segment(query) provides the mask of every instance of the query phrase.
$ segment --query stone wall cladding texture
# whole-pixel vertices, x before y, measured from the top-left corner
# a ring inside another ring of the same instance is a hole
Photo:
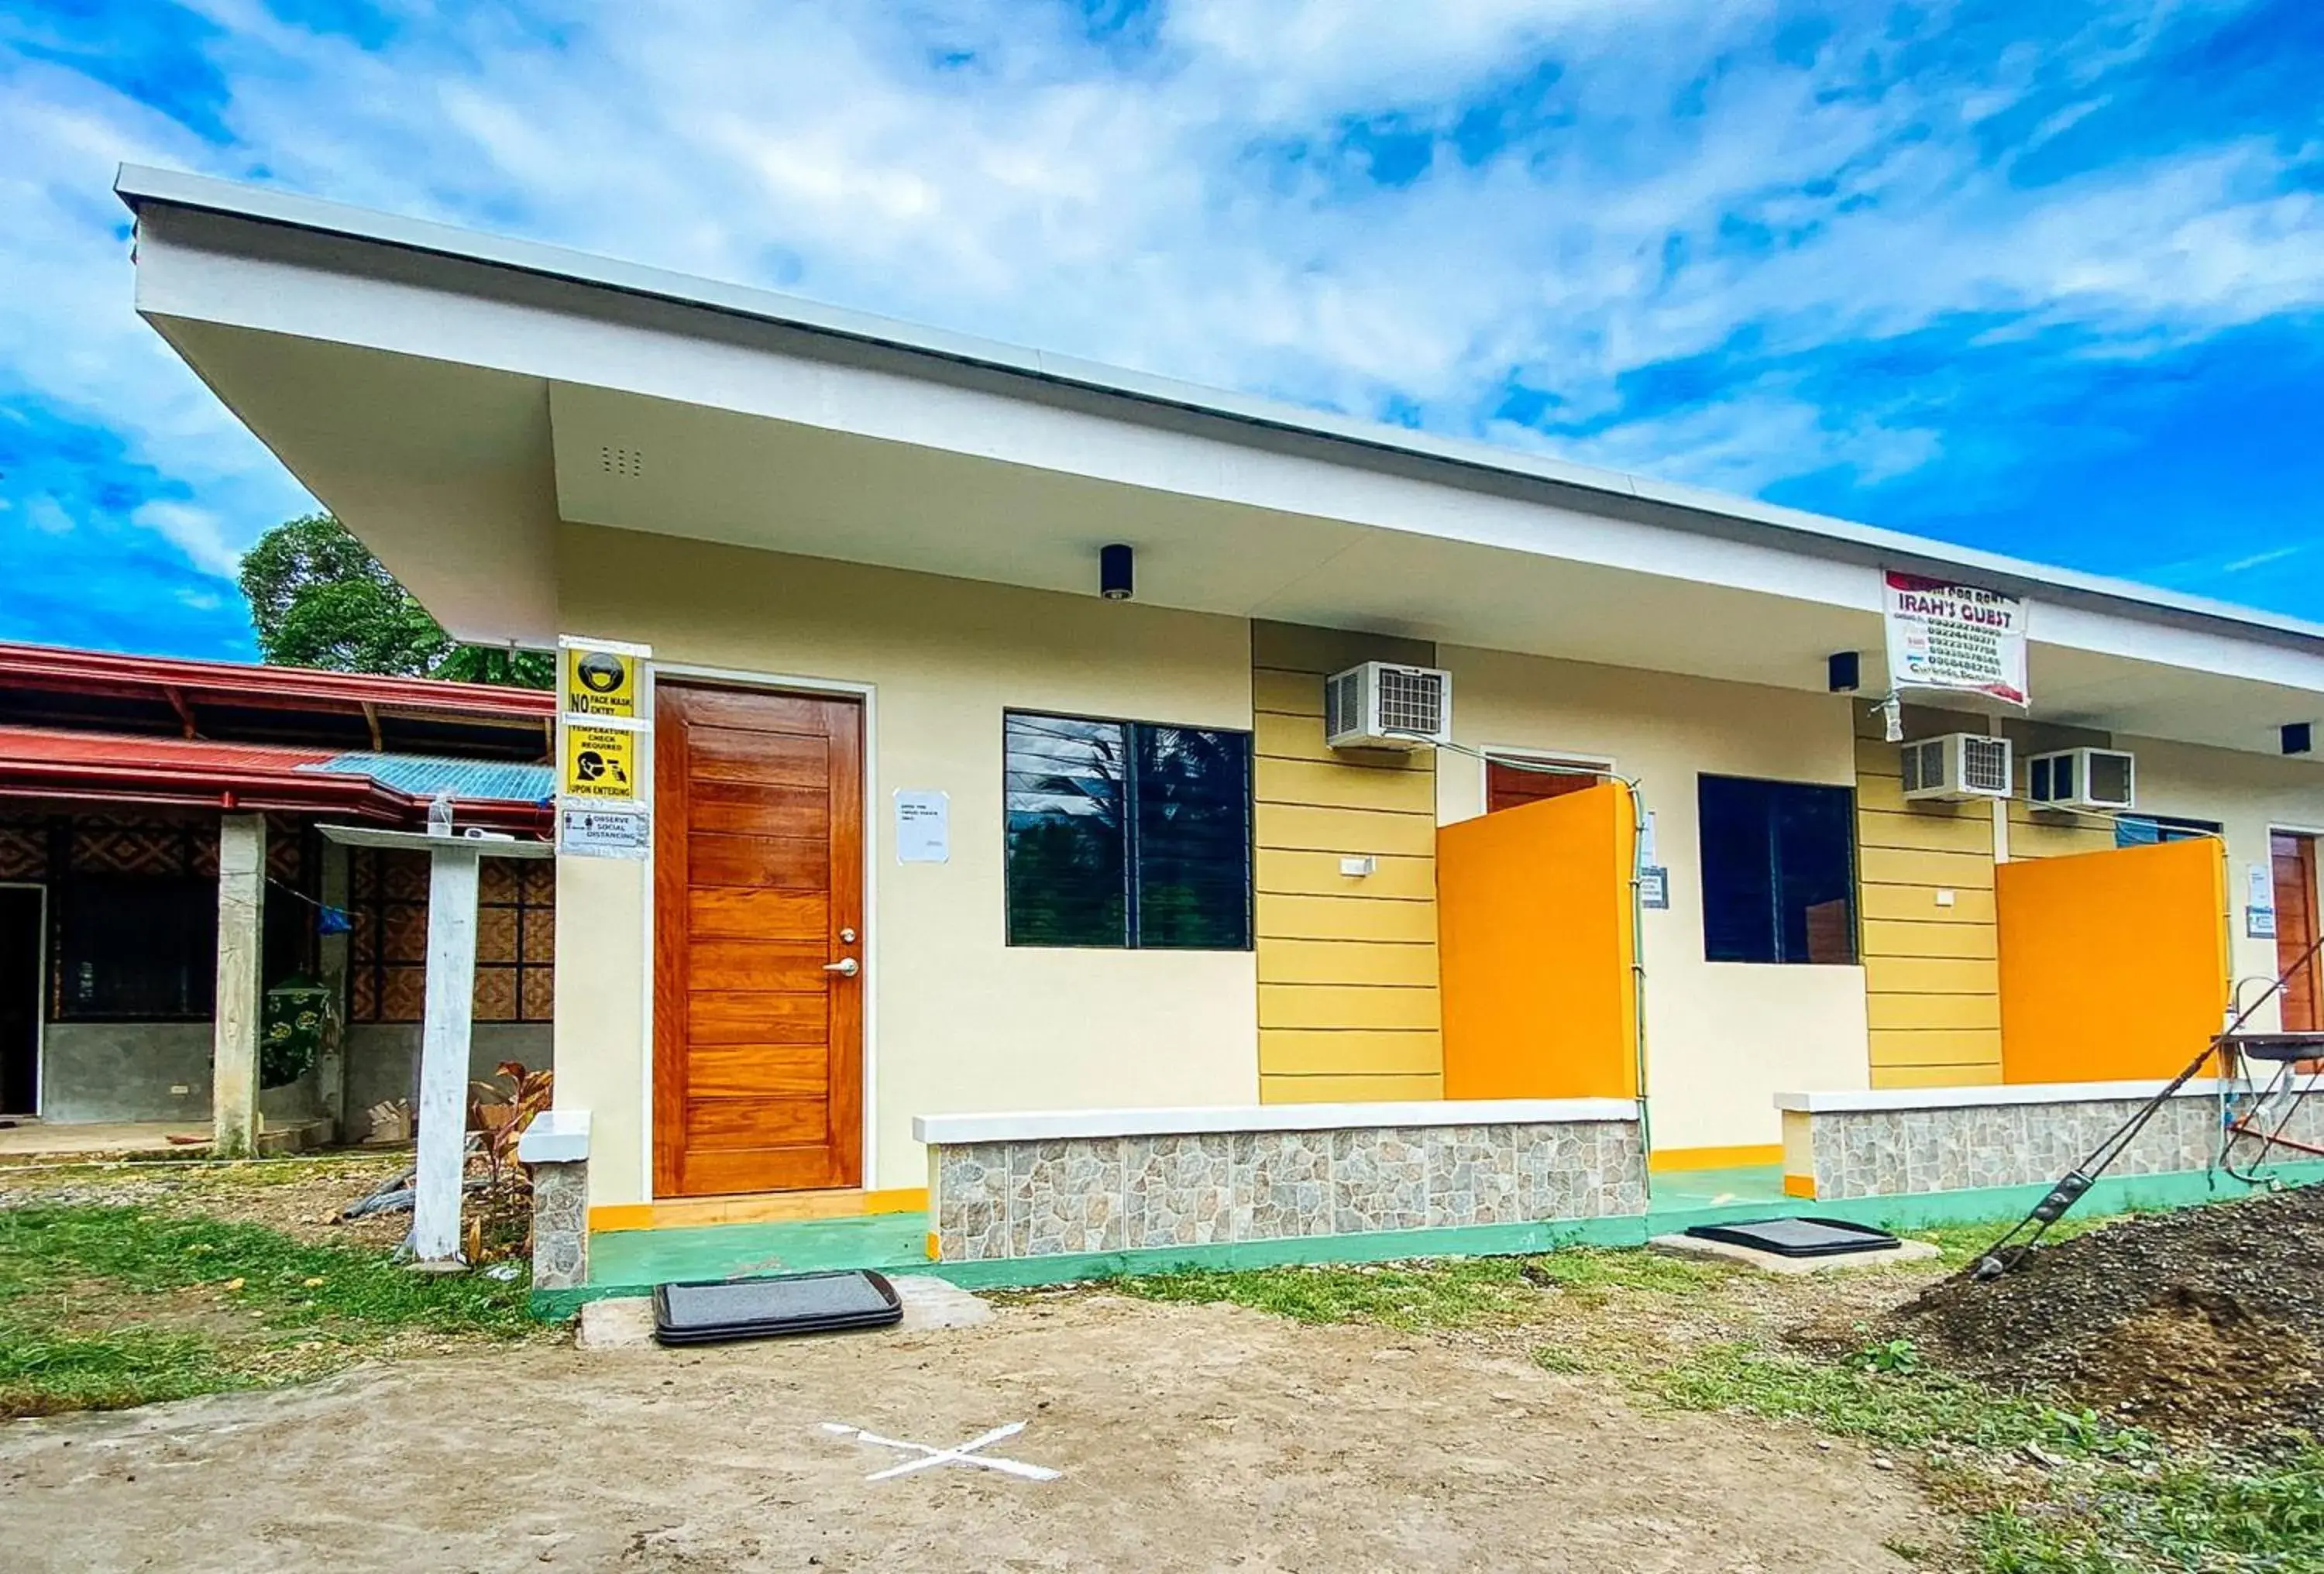
[[[541,1290],[578,1288],[587,1281],[586,1161],[535,1164],[532,1168],[532,1287]]]
[[[1921,1109],[1814,1113],[1810,1118],[1817,1198],[1845,1199],[2027,1184],[2053,1180],[2075,1167],[2135,1113],[2140,1100],[2109,1100],[2045,1104],[2011,1104]],[[2203,1170],[2215,1157],[2219,1132],[2219,1105],[2209,1096],[2171,1099],[2107,1173],[2123,1176]],[[2324,1100],[2301,1100],[2280,1135],[2292,1141],[2324,1146]],[[2257,1139],[2242,1137],[2234,1155],[2238,1166],[2264,1161]],[[2279,1100],[2251,1122],[2261,1130],[2274,1130],[2286,1107]],[[2311,1155],[2279,1148],[2269,1157],[2273,1162],[2299,1162]]]
[[[1634,1122],[1591,1122],[1148,1136],[964,1145],[936,1149],[935,1220],[943,1261],[967,1261],[1644,1213],[1646,1174]]]

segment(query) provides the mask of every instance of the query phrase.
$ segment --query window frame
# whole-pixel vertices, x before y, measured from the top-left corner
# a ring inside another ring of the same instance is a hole
[[[1254,728],[1152,721],[1131,717],[1007,704],[1002,708],[1000,771],[1002,862],[1000,917],[1004,948],[1056,951],[1249,953],[1256,950],[1256,736]],[[1010,864],[1015,855],[1010,822],[1010,723],[1019,717],[1122,728],[1125,768],[1122,787],[1123,939],[1120,943],[1018,940],[1012,934]],[[1244,823],[1241,892],[1242,941],[1234,946],[1161,945],[1146,943],[1140,934],[1140,897],[1136,768],[1139,730],[1233,735],[1245,741],[1240,799]]]
[[[1856,785],[1739,775],[1720,771],[1698,770],[1694,807],[1701,928],[1704,961],[1711,965],[1862,967],[1865,953],[1859,809]],[[1762,789],[1798,789],[1844,796],[1846,870],[1842,898],[1848,902],[1849,955],[1841,961],[1819,961],[1809,955],[1787,956],[1784,926],[1784,867],[1773,793],[1767,795],[1769,912],[1773,954],[1763,957],[1713,956],[1712,950],[1711,856],[1704,829],[1703,786],[1711,781],[1749,784]]]

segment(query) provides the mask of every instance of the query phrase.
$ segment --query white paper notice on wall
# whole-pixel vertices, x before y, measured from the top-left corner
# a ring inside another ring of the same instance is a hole
[[[1638,833],[1637,846],[1637,861],[1642,867],[1656,865],[1656,824],[1655,811],[1646,811],[1642,817],[1643,824]]]
[[[2247,889],[2246,905],[2250,909],[2273,911],[2274,907],[2273,870],[2269,864],[2252,863],[2247,866]]]
[[[1668,909],[1670,906],[1669,886],[1667,869],[1656,866],[1641,868],[1638,873],[1638,885],[1640,907],[1649,909]]]
[[[949,861],[949,797],[946,792],[899,789],[894,794],[897,855],[899,863],[944,863]]]

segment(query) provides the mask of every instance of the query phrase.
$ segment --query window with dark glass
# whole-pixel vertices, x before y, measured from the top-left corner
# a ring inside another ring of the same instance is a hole
[[[1714,962],[1850,963],[1857,960],[1852,791],[1849,788],[1705,775],[1699,778],[1699,821],[1706,957]]]
[[[1005,719],[1007,934],[1012,945],[1239,950],[1250,946],[1251,839],[1250,738],[1247,732],[1011,713]]]
[[[63,1018],[148,1020],[198,1019],[210,1016],[215,997],[217,900],[215,880],[194,877],[80,875],[60,886],[57,925],[57,1014]]]

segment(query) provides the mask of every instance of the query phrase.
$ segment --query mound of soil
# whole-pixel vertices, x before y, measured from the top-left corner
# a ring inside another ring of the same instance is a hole
[[[2030,1254],[2006,1275],[1979,1284],[1966,1271],[1935,1284],[1890,1314],[1887,1331],[1911,1339],[1938,1364],[2003,1386],[2050,1385],[2077,1402],[2175,1438],[2242,1447],[2269,1444],[2300,1431],[2324,1436],[2324,1188],[2308,1187],[2230,1202],[2135,1218]]]

